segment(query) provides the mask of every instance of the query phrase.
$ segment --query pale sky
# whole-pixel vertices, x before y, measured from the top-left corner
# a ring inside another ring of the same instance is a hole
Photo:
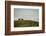
[[[23,18],[24,20],[28,20],[39,21],[39,9],[30,9],[18,8],[14,8],[14,17],[18,19],[19,18]]]

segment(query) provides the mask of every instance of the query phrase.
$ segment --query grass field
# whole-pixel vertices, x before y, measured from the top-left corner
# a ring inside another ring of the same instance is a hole
[[[39,22],[30,20],[17,20],[19,21],[14,21],[14,27],[35,27],[39,26]]]

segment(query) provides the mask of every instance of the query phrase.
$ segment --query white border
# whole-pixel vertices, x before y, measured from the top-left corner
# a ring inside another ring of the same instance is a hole
[[[28,6],[16,5],[11,5],[11,31],[22,31],[33,30],[42,30],[42,7],[40,6]],[[34,9],[39,9],[39,27],[15,27],[14,29],[14,8],[23,8]]]

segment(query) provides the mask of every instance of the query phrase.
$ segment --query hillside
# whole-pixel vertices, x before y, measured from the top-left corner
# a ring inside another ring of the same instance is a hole
[[[19,21],[14,21],[14,27],[35,27],[39,26],[39,22],[30,20],[17,20]]]

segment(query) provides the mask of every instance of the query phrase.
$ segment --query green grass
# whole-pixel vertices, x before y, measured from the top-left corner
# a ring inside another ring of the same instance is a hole
[[[14,21],[14,27],[35,27],[39,26],[39,22],[28,20],[17,20],[19,21]]]

